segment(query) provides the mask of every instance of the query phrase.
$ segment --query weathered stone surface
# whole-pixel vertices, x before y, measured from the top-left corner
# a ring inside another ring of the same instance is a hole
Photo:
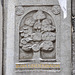
[[[55,6],[52,8],[52,12],[56,15],[58,15],[60,12],[60,7],[59,6]]]
[[[1,0],[0,1],[0,75],[2,75],[2,39],[3,41],[2,36],[2,23],[3,19],[2,14],[2,5]]]
[[[23,7],[20,7],[20,6],[16,8],[16,15],[20,16],[21,15],[25,12],[24,11]]]
[[[71,20],[70,22],[71,18],[71,0],[68,0],[67,3],[67,16],[68,17],[64,18],[62,9],[61,8],[59,4],[58,0],[41,0],[43,1],[37,0],[17,0],[8,0],[7,17],[6,24],[6,30],[7,34],[6,35],[7,39],[6,40],[5,48],[6,54],[5,52],[6,57],[5,64],[4,69],[5,67],[5,74],[3,75],[36,75],[34,74],[41,75],[46,75],[44,74],[51,75],[71,75]],[[38,66],[41,68],[36,67],[37,64],[42,64],[43,66]],[[28,63],[29,64],[31,64],[34,66],[29,67]],[[59,66],[57,67],[52,65],[54,65],[55,64]],[[44,67],[43,63],[44,64],[46,64],[46,67]],[[26,68],[26,64],[28,65]],[[15,66],[18,65],[20,66]]]
[[[73,61],[72,64],[73,62],[73,75],[75,74],[75,32],[73,32],[73,33],[72,37],[73,35],[72,46],[73,51],[72,55],[73,59],[72,57]],[[74,26],[74,23],[73,24]]]
[[[75,16],[75,0],[72,0],[72,15]]]
[[[53,42],[49,41],[46,41],[42,42],[41,46],[40,44],[41,50],[48,51],[52,51],[54,48]]]
[[[73,28],[72,39],[72,48],[73,52],[72,50],[72,55],[73,59],[72,57],[73,62],[72,60],[73,68],[73,75],[75,75],[75,18],[73,18],[72,21]]]

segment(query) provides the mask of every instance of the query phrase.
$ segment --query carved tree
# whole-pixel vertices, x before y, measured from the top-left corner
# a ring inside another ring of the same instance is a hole
[[[35,56],[38,55],[39,55],[37,58],[38,59],[40,59],[40,53],[42,51],[53,51],[54,49],[55,44],[54,46],[54,44],[56,39],[56,35],[55,30],[56,29],[54,25],[53,24],[51,19],[47,18],[47,14],[44,14],[46,13],[40,10],[36,10],[38,11],[31,16],[27,16],[29,17],[25,18],[24,24],[20,29],[20,33],[19,31],[20,35],[20,46],[21,50],[23,50],[25,52],[33,51],[34,55],[33,53],[33,59],[35,59]]]

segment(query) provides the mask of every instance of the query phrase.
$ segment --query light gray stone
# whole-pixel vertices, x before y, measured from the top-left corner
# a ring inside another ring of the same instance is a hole
[[[15,22],[14,21],[15,11],[14,7],[15,3],[15,1],[11,0],[12,1],[8,0],[4,0],[4,64],[3,68],[4,66],[3,72],[4,70],[4,75],[14,75],[14,40],[15,36],[14,38],[15,29],[15,25],[14,27]]]
[[[2,75],[2,39],[3,41],[2,36],[2,31],[3,25],[2,24],[3,20],[2,13],[2,5],[1,0],[0,1],[0,75]]]
[[[61,36],[62,43],[61,43],[61,57],[63,57],[61,58],[61,64],[63,65],[61,67],[62,67],[62,74],[61,75],[66,75],[67,74],[67,75],[71,75],[71,71],[72,71],[72,64],[71,64],[71,35],[72,33],[71,33],[71,18],[70,18],[71,17],[71,0],[69,0],[67,1],[67,18],[64,19],[63,18],[61,23],[61,33],[62,35]],[[65,38],[65,37],[67,37]],[[65,30],[65,31],[64,31]],[[65,58],[66,57],[66,58]],[[68,62],[67,62],[68,61]],[[66,66],[66,67],[65,66]],[[64,68],[65,67],[65,68]]]
[[[28,1],[29,0],[8,0],[7,4],[7,9],[4,9],[7,11],[6,24],[6,35],[5,33],[7,39],[5,39],[6,42],[4,47],[5,47],[5,66],[4,65],[5,71],[4,69],[5,74],[3,75],[36,75],[46,75],[44,74],[51,75],[71,75],[72,66],[71,61],[71,0],[68,0],[67,3],[67,17],[65,18],[64,19],[63,12],[59,3],[58,0],[34,0],[36,1],[32,0]],[[42,66],[36,67],[37,64],[40,64],[44,66],[43,67]],[[29,67],[29,65],[33,65],[33,67]],[[56,65],[54,68],[53,65]]]

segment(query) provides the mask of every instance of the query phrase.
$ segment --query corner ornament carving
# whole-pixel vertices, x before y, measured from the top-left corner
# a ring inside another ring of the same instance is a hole
[[[38,11],[33,10],[35,11],[33,15],[32,13],[32,16],[29,16],[29,15],[25,17],[24,22],[23,20],[23,24],[24,25],[20,26],[19,36],[20,34],[20,40],[19,38],[20,46],[19,45],[20,50],[21,50],[27,53],[29,52],[33,52],[33,56],[32,54],[33,57],[34,53],[40,53],[40,57],[41,58],[43,59],[43,55],[41,55],[42,54],[44,54],[41,52],[47,53],[45,52],[50,52],[50,53],[54,51],[55,50],[55,46],[56,34],[56,28],[54,24],[53,26],[53,22],[52,19],[47,17],[49,15],[47,13],[41,10],[36,10]],[[47,57],[48,58],[51,56]]]
[[[53,14],[57,15],[60,14],[60,7],[58,6],[53,6],[52,9]]]
[[[16,6],[16,15],[20,16],[24,14],[24,8],[22,6],[18,6],[17,8]]]

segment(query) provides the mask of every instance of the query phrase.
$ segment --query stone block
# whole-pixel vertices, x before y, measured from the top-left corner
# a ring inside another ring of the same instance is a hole
[[[7,14],[6,20],[6,24],[3,25],[6,26],[6,30],[4,32],[7,38],[8,39],[4,39],[6,42],[4,48],[6,58],[4,68],[5,69],[4,72],[5,73],[4,75],[40,75],[71,75],[72,66],[71,59],[71,0],[68,0],[67,3],[67,7],[66,11],[67,13],[65,17],[65,13],[63,10],[61,5],[60,5],[58,0],[7,0],[7,9],[4,9],[7,11],[6,16]],[[63,2],[62,4],[64,4]]]

